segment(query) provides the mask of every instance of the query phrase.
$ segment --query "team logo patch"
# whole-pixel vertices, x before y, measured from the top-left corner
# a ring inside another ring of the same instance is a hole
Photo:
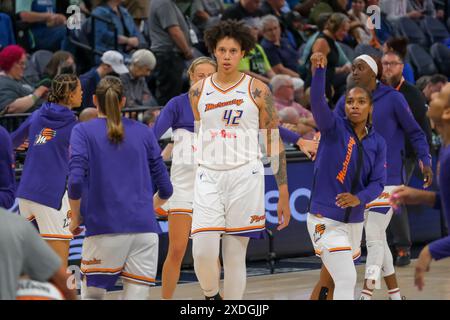
[[[255,223],[262,221],[266,220],[265,219],[265,215],[257,216],[259,215],[253,215],[250,217],[251,221],[250,219],[250,224]]]
[[[315,227],[315,231],[313,235],[314,239],[314,242],[316,242],[320,240],[325,231],[326,227],[324,224],[316,224]]]
[[[36,137],[35,142],[34,140],[34,145],[42,145],[53,139],[56,135],[56,131],[49,128],[45,128],[41,130],[41,131]]]

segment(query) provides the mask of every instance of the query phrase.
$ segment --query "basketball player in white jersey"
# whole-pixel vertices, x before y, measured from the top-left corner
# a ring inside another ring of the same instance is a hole
[[[279,189],[278,216],[278,230],[285,228],[290,221],[289,197],[287,184],[285,151],[277,130],[278,120],[269,88],[262,82],[238,71],[239,60],[254,47],[255,43],[249,29],[237,21],[224,21],[205,31],[205,43],[217,61],[218,68],[216,73],[191,87],[190,100],[196,122],[196,131],[198,135],[197,151],[199,167],[196,174],[191,234],[193,241],[194,268],[205,296],[208,300],[221,299],[219,292],[219,283],[220,269],[217,262],[221,237],[224,273],[224,299],[242,299],[246,284],[246,252],[249,238],[262,238],[265,227],[264,186],[264,172],[258,140],[258,131],[267,132],[267,142],[266,149]]]

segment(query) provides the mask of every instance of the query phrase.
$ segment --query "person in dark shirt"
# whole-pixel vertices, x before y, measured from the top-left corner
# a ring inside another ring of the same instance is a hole
[[[262,12],[260,10],[261,0],[240,0],[239,2],[225,10],[222,17],[222,20],[240,20],[251,17],[258,17],[262,16]]]
[[[404,62],[400,53],[393,51],[389,51],[382,56],[383,75],[381,80],[403,94],[408,104],[415,119],[425,133],[429,145],[431,145],[432,136],[430,123],[426,115],[427,110],[425,96],[413,85],[404,79],[403,72]],[[396,266],[404,266],[410,264],[410,253],[411,241],[408,218],[405,206],[398,214],[393,215],[389,228],[393,236],[397,252]],[[408,184],[416,166],[417,160],[417,156],[408,139],[405,140],[405,169],[406,173],[404,179],[404,183]]]

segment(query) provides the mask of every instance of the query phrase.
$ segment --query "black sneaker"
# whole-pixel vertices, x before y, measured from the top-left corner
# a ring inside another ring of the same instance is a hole
[[[223,300],[222,295],[221,297],[220,293],[218,293],[214,296],[210,297],[205,296],[205,300]]]
[[[411,262],[411,257],[409,249],[408,249],[401,248],[397,250],[397,256],[395,261],[395,265],[399,267],[406,266],[410,264]]]

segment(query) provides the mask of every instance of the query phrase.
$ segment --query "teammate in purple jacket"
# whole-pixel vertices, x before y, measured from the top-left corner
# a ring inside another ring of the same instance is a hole
[[[438,182],[440,189],[439,193],[411,188],[403,186],[393,191],[393,195],[390,200],[395,207],[401,204],[425,204],[443,210],[448,222],[450,221],[450,84],[447,84],[431,101],[427,115],[433,121],[443,140],[443,145],[440,152],[438,175]],[[419,256],[415,269],[415,284],[420,291],[424,286],[424,282],[425,272],[429,271],[432,259],[437,260],[450,257],[450,235],[441,239],[435,241],[424,247]]]
[[[158,234],[160,229],[155,217],[154,206],[159,208],[172,194],[173,190],[166,167],[160,155],[161,151],[152,131],[145,125],[129,119],[121,117],[120,110],[126,103],[121,82],[118,78],[107,76],[98,85],[93,100],[99,112],[98,118],[78,124],[73,130],[70,141],[71,150],[69,183],[69,198],[72,215],[70,231],[76,234],[80,232],[80,201],[86,202],[83,218],[86,229],[86,237],[83,244],[81,267],[83,277],[81,293],[83,299],[103,299],[107,289],[113,287],[119,275],[124,281],[124,299],[148,299],[149,288],[155,281],[158,253]],[[158,193],[153,196],[152,180],[157,185]],[[87,184],[86,196],[81,199],[82,193]]]
[[[403,159],[405,152],[405,135],[409,138],[418,156],[424,177],[424,187],[431,186],[432,179],[431,158],[425,134],[415,120],[403,95],[391,87],[382,84],[377,81],[381,74],[381,66],[371,57],[367,55],[360,55],[353,61],[352,70],[352,77],[356,85],[364,87],[372,93],[374,106],[373,115],[373,128],[385,139],[387,146],[387,179],[385,188],[378,198],[368,205],[366,212],[367,217],[365,225],[367,252],[365,283],[361,296],[361,300],[370,300],[374,289],[380,287],[381,276],[383,276],[387,286],[390,299],[395,300],[402,299],[396,278],[392,255],[387,243],[386,230],[392,217],[393,211],[389,203],[389,198],[395,188],[404,183],[404,172]],[[342,97],[337,104],[335,112],[343,117],[343,101]]]
[[[80,81],[74,74],[60,74],[52,82],[48,102],[43,104],[40,108],[31,114],[27,119],[12,135],[13,145],[15,149],[28,138],[29,144],[20,183],[17,192],[20,214],[30,220],[36,219],[40,234],[57,253],[61,258],[63,264],[67,267],[70,241],[73,237],[69,229],[69,204],[66,189],[66,183],[69,170],[68,166],[69,160],[69,143],[71,131],[77,120],[71,109],[80,106],[82,99],[82,91]]]
[[[357,275],[353,260],[359,257],[364,218],[365,205],[374,199],[382,192],[386,179],[386,145],[384,139],[372,128],[370,119],[373,107],[370,93],[365,88],[355,87],[345,95],[345,118],[335,115],[328,106],[325,97],[325,77],[327,61],[323,53],[316,53],[310,58],[314,74],[311,87],[311,102],[313,115],[321,134],[321,140],[315,165],[310,211],[307,218],[307,226],[316,254],[321,257],[323,264],[321,276],[326,273],[330,274],[334,282],[334,300],[353,300]],[[320,280],[312,295],[317,295],[322,288],[322,284]]]
[[[14,164],[14,157],[11,139],[9,134],[4,128],[0,126],[0,207],[8,209],[14,204],[15,194]]]

